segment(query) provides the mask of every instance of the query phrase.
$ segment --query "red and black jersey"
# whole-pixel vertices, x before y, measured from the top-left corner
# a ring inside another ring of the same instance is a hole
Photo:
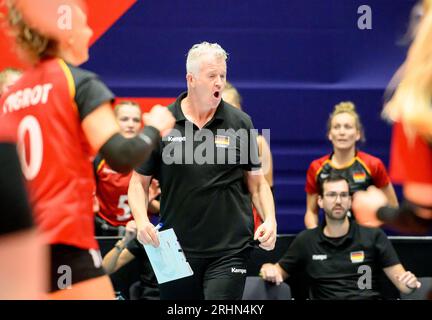
[[[363,152],[357,151],[355,156],[349,164],[342,168],[336,168],[331,160],[333,154],[329,154],[313,161],[310,165],[307,174],[305,191],[310,194],[317,194],[322,181],[329,176],[331,172],[336,172],[342,175],[349,181],[350,191],[352,193],[361,190],[366,190],[369,186],[374,185],[379,188],[381,188],[389,184],[390,180],[385,167],[381,160],[373,156]]]
[[[130,208],[128,204],[128,188],[130,179],[132,175],[132,171],[128,173],[122,174],[112,170],[106,162],[98,156],[95,160],[96,190],[96,194],[99,204],[99,210],[98,215],[113,226],[117,226],[126,225],[128,221],[133,219]]]
[[[13,127],[9,132],[14,135],[18,145],[22,168],[27,182],[31,204],[32,204],[36,222],[46,238],[48,244],[64,244],[86,249],[97,248],[98,244],[94,238],[94,220],[92,206],[92,194],[95,187],[91,159],[94,153],[87,141],[81,126],[81,121],[91,112],[101,104],[112,100],[113,95],[94,74],[71,66],[57,58],[42,60],[38,65],[24,73],[21,78],[0,100],[1,113]]]
[[[432,184],[432,146],[425,140],[417,135],[411,140],[408,139],[404,132],[403,124],[399,123],[395,123],[393,128],[390,167],[390,175],[393,182],[400,184],[408,182]]]

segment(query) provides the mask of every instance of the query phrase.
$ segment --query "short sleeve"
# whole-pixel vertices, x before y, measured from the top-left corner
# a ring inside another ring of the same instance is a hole
[[[247,158],[248,159],[247,163],[243,165],[243,169],[247,171],[252,171],[257,170],[261,168],[261,163],[259,157],[259,152],[257,139],[258,137],[258,131],[254,127],[250,118],[248,116],[245,125],[248,135],[247,133],[248,140],[247,142],[249,147],[245,148],[241,148],[241,152],[244,152],[246,149],[248,153]]]
[[[317,171],[314,165],[314,162],[312,162],[309,167],[307,171],[306,177],[306,181],[305,190],[308,194],[317,194],[318,192],[316,177],[316,171]]]
[[[373,180],[374,184],[377,188],[381,188],[386,186],[390,183],[390,179],[386,169],[383,163],[380,159],[376,159],[376,164],[374,167],[373,176]]]
[[[384,268],[399,264],[400,261],[394,248],[390,241],[386,235],[381,229],[377,229],[375,245],[377,252],[378,258],[381,268]]]
[[[157,176],[161,163],[161,147],[162,141],[161,139],[157,146],[152,152],[149,158],[144,162],[140,165],[135,168],[135,170],[138,174],[146,176]]]
[[[288,249],[282,257],[278,262],[279,265],[290,275],[291,275],[299,271],[303,264],[303,260],[302,255],[305,251],[303,244],[304,238],[303,233],[300,233],[293,241]]]
[[[91,72],[68,65],[73,77],[75,85],[75,102],[79,111],[81,121],[89,114],[102,104],[105,103],[113,103],[114,95],[106,85],[101,81],[97,75]]]

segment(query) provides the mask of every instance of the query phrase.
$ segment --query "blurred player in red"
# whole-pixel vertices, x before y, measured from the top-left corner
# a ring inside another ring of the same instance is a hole
[[[161,133],[165,133],[174,125],[174,119],[169,111],[159,106],[144,116],[146,127],[136,138],[126,139],[121,134],[111,107],[113,95],[95,74],[76,67],[88,59],[88,43],[92,33],[87,24],[86,15],[80,7],[69,0],[68,4],[72,14],[73,28],[51,33],[56,28],[57,20],[48,19],[55,16],[47,12],[44,21],[53,25],[52,29],[39,26],[31,17],[24,19],[21,13],[14,5],[14,1],[8,1],[8,21],[22,56],[34,65],[0,99],[0,112],[10,126],[9,134],[17,141],[22,168],[27,184],[36,222],[43,235],[45,243],[50,244],[50,299],[110,299],[114,297],[111,281],[103,272],[98,245],[94,237],[93,199],[92,194],[95,189],[91,158],[97,151],[103,155],[110,167],[119,172],[127,172],[147,158],[160,137]],[[59,6],[64,2],[55,0],[48,3]],[[35,2],[23,1],[28,5]]]
[[[408,52],[406,60],[394,77],[398,84],[394,93],[386,105],[383,112],[384,117],[393,123],[393,129],[391,153],[390,172],[391,177],[395,183],[402,184],[405,201],[398,210],[387,206],[386,200],[380,192],[374,188],[356,195],[352,205],[362,209],[362,218],[358,217],[360,224],[375,226],[386,223],[406,232],[424,233],[430,231],[432,226],[432,105],[432,0],[423,0],[423,15],[415,28],[416,34]]]
[[[127,198],[128,187],[132,172],[123,173],[119,173],[111,169],[105,160],[99,153],[94,160],[94,166],[96,181],[96,199],[97,203],[96,232],[96,236],[123,236],[120,226],[126,226],[127,222],[133,219]],[[114,112],[122,134],[126,138],[133,138],[138,134],[141,128],[141,120],[142,116],[140,106],[134,102],[128,101],[123,101],[114,106]],[[153,199],[159,195],[160,189],[157,180],[154,179],[150,187]],[[149,212],[154,214],[159,212],[159,203],[156,199],[149,203]]]

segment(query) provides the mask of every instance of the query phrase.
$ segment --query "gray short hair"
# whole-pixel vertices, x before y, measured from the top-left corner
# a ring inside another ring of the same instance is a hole
[[[187,55],[186,65],[186,69],[187,73],[191,73],[195,75],[199,74],[200,64],[200,57],[207,54],[213,55],[213,56],[222,58],[227,61],[228,54],[220,45],[216,43],[202,42],[203,43],[196,44],[192,46]]]

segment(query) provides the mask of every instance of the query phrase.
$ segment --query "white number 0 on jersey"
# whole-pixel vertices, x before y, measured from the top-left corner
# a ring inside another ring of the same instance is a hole
[[[43,156],[43,145],[42,134],[39,122],[34,116],[28,115],[22,119],[19,125],[18,130],[18,153],[19,153],[22,170],[24,175],[27,180],[33,180],[38,174],[40,170],[42,162]],[[27,131],[29,135],[29,153],[28,158],[26,153],[25,138]]]

